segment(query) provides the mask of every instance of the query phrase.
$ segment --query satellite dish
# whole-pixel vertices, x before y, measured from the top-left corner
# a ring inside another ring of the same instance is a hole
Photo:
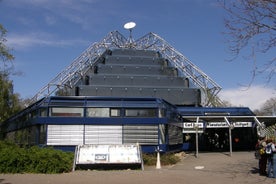
[[[124,28],[129,30],[133,29],[136,25],[136,23],[134,22],[129,22],[125,24],[124,27]]]
[[[132,37],[132,32],[133,28],[137,25],[136,24],[135,22],[129,22],[125,24],[124,27],[125,29],[129,30],[129,32],[130,34],[128,39],[126,43],[126,47],[129,48],[133,48],[135,45],[134,41]]]

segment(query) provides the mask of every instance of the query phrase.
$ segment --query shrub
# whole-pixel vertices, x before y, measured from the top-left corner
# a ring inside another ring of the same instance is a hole
[[[23,148],[11,143],[5,142],[0,142],[0,173],[58,173],[69,172],[72,170],[74,154],[70,152],[64,152],[59,150],[55,150],[52,148],[40,148],[35,146],[28,148]]]
[[[51,148],[42,148],[35,146],[29,148],[25,147],[20,147],[14,143],[0,141],[0,173],[43,173],[48,174],[69,172],[72,170],[74,157],[74,153],[70,152],[65,152]],[[170,165],[175,164],[180,161],[180,157],[175,154],[171,153],[161,154],[160,159],[162,165]],[[145,165],[155,165],[157,157],[156,153],[152,154],[143,154],[143,161]]]

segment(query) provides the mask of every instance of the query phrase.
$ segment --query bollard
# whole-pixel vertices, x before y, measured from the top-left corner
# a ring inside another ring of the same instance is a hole
[[[159,146],[157,146],[156,153],[157,151],[157,156],[156,169],[161,169],[161,164],[160,157],[160,153],[161,149],[160,151]]]
[[[161,169],[160,155],[160,152],[158,150],[157,154],[157,158],[156,169]]]

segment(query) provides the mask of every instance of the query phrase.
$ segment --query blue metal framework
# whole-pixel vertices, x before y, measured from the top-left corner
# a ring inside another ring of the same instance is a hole
[[[7,120],[1,124],[1,131],[5,133],[7,139],[11,139],[18,142],[17,143],[33,145],[50,145],[62,149],[69,149],[73,150],[76,145],[83,144],[92,140],[86,140],[85,136],[94,136],[93,133],[84,133],[92,128],[95,134],[101,134],[103,130],[94,130],[94,126],[99,129],[106,127],[110,128],[109,132],[104,132],[107,136],[117,131],[114,127],[118,128],[122,135],[119,135],[119,139],[122,139],[121,144],[137,143],[131,139],[137,137],[137,142],[142,141],[142,150],[145,152],[154,152],[157,146],[164,151],[179,150],[183,150],[183,132],[185,135],[185,123],[189,122],[190,128],[196,132],[204,131],[200,133],[208,132],[207,130],[203,131],[214,122],[223,124],[223,133],[228,126],[230,137],[233,127],[234,135],[241,126],[238,122],[250,122],[247,127],[250,133],[256,126],[261,128],[258,133],[266,130],[264,126],[275,124],[275,117],[261,117],[255,116],[249,108],[243,107],[212,108],[210,107],[192,107],[176,106],[169,103],[162,99],[156,98],[130,98],[108,97],[67,96],[66,97],[56,96],[42,99]],[[68,145],[62,143],[62,137],[66,132],[50,132],[59,129],[64,129],[64,127],[69,127],[72,129],[66,129],[68,136],[76,136],[74,130],[80,128],[83,133],[80,133],[84,142],[72,143]],[[90,110],[107,109],[107,115],[102,115],[98,117],[93,117],[93,113],[98,113]],[[111,135],[108,139],[117,138]],[[212,131],[214,127],[210,127],[208,131]],[[55,142],[57,138],[54,136],[58,136],[59,142]],[[129,138],[124,138],[126,133]],[[138,113],[144,113],[144,115],[138,115]],[[135,115],[131,114],[135,111]],[[113,114],[110,113],[114,110]]]
[[[123,137],[122,144],[130,142],[124,142],[125,132],[130,131],[135,135],[134,129],[145,128],[145,131],[155,131],[147,141],[147,134],[142,132],[144,134],[136,137],[143,136],[136,141],[142,139],[146,142],[141,144],[143,152],[154,152],[157,145],[164,151],[168,151],[173,148],[181,149],[182,145],[182,128],[180,127],[180,121],[176,107],[161,99],[155,98],[129,98],[101,97],[69,96],[65,97],[50,97],[37,102],[17,115],[9,119],[2,124],[1,128],[5,133],[7,138],[22,144],[24,143],[38,145],[49,145],[63,149],[69,149],[73,150],[76,145],[67,144],[61,140],[57,143],[49,143],[50,138],[49,127],[62,129],[66,125],[72,128],[77,127],[84,127],[83,134],[88,134],[85,136],[94,136],[84,132],[86,127],[91,128],[99,126],[101,127],[112,126],[108,128],[118,127],[122,129],[122,135],[117,135]],[[92,117],[89,113],[88,109],[108,109],[108,114],[112,109],[119,113],[113,116],[109,115],[102,115],[98,117]],[[26,134],[22,140],[18,139],[18,134]],[[60,131],[58,136],[61,137],[64,132]],[[75,130],[68,133],[73,135]],[[52,111],[57,109],[57,113]],[[130,126],[134,130],[129,130]],[[136,143],[134,139],[131,143]],[[84,140],[81,144],[85,144]]]

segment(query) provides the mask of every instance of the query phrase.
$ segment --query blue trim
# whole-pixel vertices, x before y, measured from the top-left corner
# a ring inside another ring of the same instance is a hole
[[[177,111],[183,116],[200,116],[217,115],[221,115],[226,116],[224,115],[235,116],[255,116],[255,114],[247,107],[177,107]]]

